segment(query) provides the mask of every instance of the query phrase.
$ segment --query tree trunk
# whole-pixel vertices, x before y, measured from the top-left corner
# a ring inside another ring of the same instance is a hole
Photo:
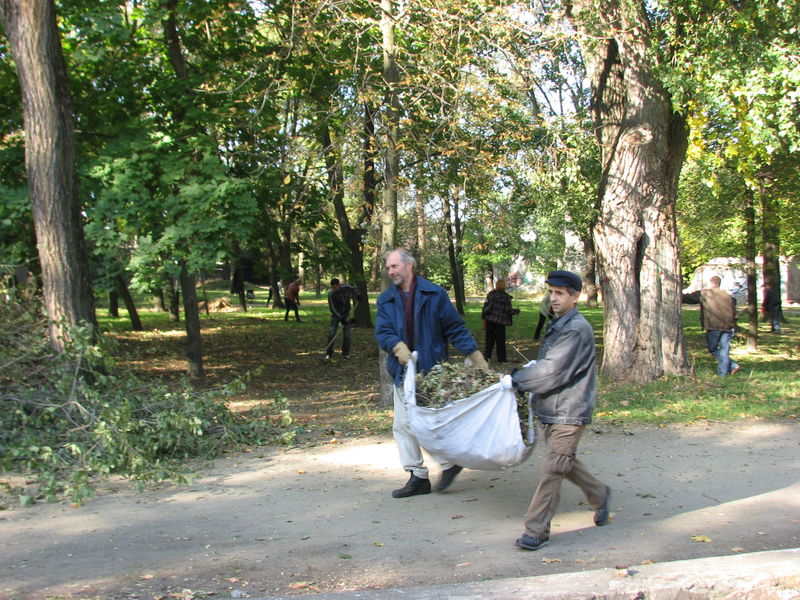
[[[581,35],[581,44],[592,86],[592,108],[602,156],[602,173],[598,194],[600,212],[594,235],[604,300],[604,354],[601,368],[605,375],[616,380],[649,381],[666,374],[688,372],[681,318],[681,284],[678,240],[674,206],[677,193],[677,181],[687,145],[687,130],[684,118],[673,112],[669,95],[656,77],[654,66],[649,61],[648,21],[641,3],[634,0],[598,4],[589,0],[577,0],[573,5],[570,17]]]
[[[323,122],[319,129],[320,141],[323,146],[329,185],[335,214],[342,238],[349,251],[349,268],[348,283],[359,286],[361,298],[367,300],[365,277],[363,266],[363,239],[366,233],[361,225],[368,223],[371,217],[371,210],[366,206],[362,206],[362,210],[359,216],[359,227],[352,227],[344,204],[344,179],[341,162],[336,152],[327,122]],[[372,324],[368,301],[356,305],[354,315],[357,326],[370,328]]]
[[[168,307],[168,311],[170,315],[170,320],[175,323],[180,322],[180,292],[176,285],[175,279],[171,276],[166,276],[167,286],[167,295],[169,300]]]
[[[759,194],[761,198],[762,218],[762,237],[763,279],[765,291],[770,290],[774,291],[778,299],[781,300],[780,250],[780,236],[779,213],[770,187],[766,185],[765,176],[760,176],[759,181]],[[765,313],[764,320],[768,321],[770,316]]]
[[[459,314],[465,315],[465,308],[462,299],[462,294],[459,290],[464,289],[460,279],[460,271],[458,267],[452,220],[450,203],[448,195],[444,195],[442,200],[445,228],[447,239],[448,254],[453,291],[453,294],[456,301],[456,308]]]
[[[187,374],[193,378],[203,378],[202,340],[198,306],[197,305],[196,286],[195,277],[187,272],[186,265],[182,265],[180,273],[180,284],[184,302],[185,326],[187,334]]]
[[[466,307],[465,278],[465,273],[463,259],[463,232],[460,217],[459,197],[456,193],[453,198],[453,226],[454,236],[455,264],[458,275],[457,286],[454,285],[454,290],[457,299],[457,303],[460,302],[461,308],[460,314],[465,314]]]
[[[278,267],[278,259],[273,242],[267,242],[266,247],[270,263],[270,272],[272,300],[272,308],[278,309],[282,309],[285,307],[281,293],[281,288],[279,287],[280,275]]]
[[[426,265],[427,243],[425,208],[426,192],[421,188],[417,190],[416,199],[416,221],[417,253],[418,258],[417,272],[423,276],[426,276]]]
[[[596,307],[598,302],[598,297],[596,281],[596,252],[593,238],[589,235],[581,238],[584,250],[584,255],[586,263],[582,275],[584,286],[584,291],[586,298],[585,302],[587,307]]]
[[[749,351],[756,351],[758,344],[758,287],[756,262],[757,244],[755,201],[753,191],[748,185],[745,190],[745,208],[744,213],[746,237],[745,245],[746,263],[747,291],[748,304],[747,308],[748,322],[746,331],[747,347]]]
[[[384,256],[396,246],[397,240],[397,178],[399,170],[398,149],[400,103],[397,89],[399,78],[396,60],[395,33],[395,20],[393,0],[381,0],[381,20],[383,63],[383,77],[385,88],[384,102],[386,135],[384,169],[384,185],[381,215],[381,247],[380,257]],[[386,369],[387,354],[381,348],[379,352],[380,394],[380,406],[393,406],[393,384]],[[392,283],[385,269],[381,268],[381,290],[388,289]]]
[[[153,307],[155,311],[162,312],[167,312],[167,307],[165,302],[163,288],[157,288],[153,297]]]
[[[56,351],[63,352],[69,337],[69,327],[88,325],[97,331],[94,301],[75,175],[75,147],[71,97],[67,72],[56,22],[55,6],[52,0],[0,0],[0,16],[16,66],[22,97],[26,140],[25,159],[38,252],[42,271],[44,304],[47,312],[50,343]]]
[[[130,291],[124,277],[120,274],[115,277],[115,282],[118,295],[122,298],[127,310],[133,331],[142,331],[143,327]]]
[[[108,295],[109,299],[109,307],[108,311],[110,317],[117,318],[119,317],[119,311],[118,294],[116,290],[110,290]]]

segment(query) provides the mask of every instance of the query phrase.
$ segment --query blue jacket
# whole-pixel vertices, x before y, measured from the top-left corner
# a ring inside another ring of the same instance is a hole
[[[454,308],[445,289],[417,275],[414,299],[414,346],[409,349],[418,351],[417,370],[422,373],[441,361],[445,361],[448,356],[448,341],[464,354],[468,355],[477,350],[477,343],[462,318]],[[380,295],[377,301],[375,336],[380,347],[388,353],[387,370],[396,385],[401,385],[404,371],[392,352],[393,347],[400,341],[407,343],[404,322],[404,311],[400,288],[393,285]]]

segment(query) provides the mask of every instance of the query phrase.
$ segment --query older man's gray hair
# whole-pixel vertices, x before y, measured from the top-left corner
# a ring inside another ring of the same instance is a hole
[[[398,253],[402,262],[405,263],[410,263],[412,266],[412,268],[416,268],[417,262],[409,250],[403,247],[398,247],[391,251],[387,252],[386,257],[384,258],[388,258],[388,255],[394,252]]]

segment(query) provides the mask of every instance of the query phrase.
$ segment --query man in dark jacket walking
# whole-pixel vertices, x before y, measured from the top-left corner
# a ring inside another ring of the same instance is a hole
[[[430,493],[431,489],[427,468],[424,464],[419,442],[410,429],[406,409],[399,390],[402,386],[405,365],[411,360],[411,354],[415,349],[418,354],[416,365],[418,372],[425,372],[436,364],[447,360],[449,342],[468,357],[474,368],[488,368],[487,362],[477,348],[477,343],[462,318],[454,308],[445,289],[413,272],[417,262],[406,249],[398,248],[388,254],[386,260],[387,271],[394,284],[378,297],[375,333],[379,346],[387,352],[387,370],[394,383],[394,410],[393,433],[398,447],[403,468],[410,473],[410,478],[404,486],[391,492],[395,499]],[[439,493],[447,488],[463,468],[436,457],[443,470],[442,477],[436,488]]]
[[[591,422],[595,399],[596,361],[593,328],[576,309],[582,286],[581,278],[573,272],[557,270],[549,273],[546,282],[550,287],[551,305],[555,315],[547,327],[537,361],[512,373],[512,382],[519,390],[535,393],[535,411],[546,446],[542,459],[539,482],[525,518],[525,532],[515,543],[524,550],[537,550],[549,542],[551,521],[558,507],[562,480],[566,478],[580,487],[594,511],[594,523],[599,526],[605,525],[609,518],[610,488],[594,477],[576,456],[578,444],[586,426]]]
[[[348,290],[344,289],[338,278],[334,278],[330,281],[331,289],[328,295],[328,304],[331,315],[328,337],[325,353],[325,359],[330,360],[333,354],[333,343],[340,324],[342,328],[343,338],[341,351],[343,359],[348,360],[349,358],[351,343],[351,329],[350,318],[351,302]]]

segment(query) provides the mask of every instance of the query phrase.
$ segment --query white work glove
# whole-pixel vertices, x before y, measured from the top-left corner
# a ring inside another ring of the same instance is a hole
[[[411,351],[405,343],[401,341],[396,344],[392,349],[392,353],[397,359],[399,363],[403,366],[407,365],[411,358]]]
[[[531,367],[535,365],[537,361],[536,360],[532,360],[530,361],[524,365],[523,366],[522,368],[526,368]]]
[[[477,350],[472,353],[465,359],[465,363],[467,366],[477,370],[480,369],[484,370],[488,370],[489,366],[487,362],[480,351]]]
[[[511,375],[507,374],[501,377],[500,382],[502,389],[513,389],[513,381]]]

